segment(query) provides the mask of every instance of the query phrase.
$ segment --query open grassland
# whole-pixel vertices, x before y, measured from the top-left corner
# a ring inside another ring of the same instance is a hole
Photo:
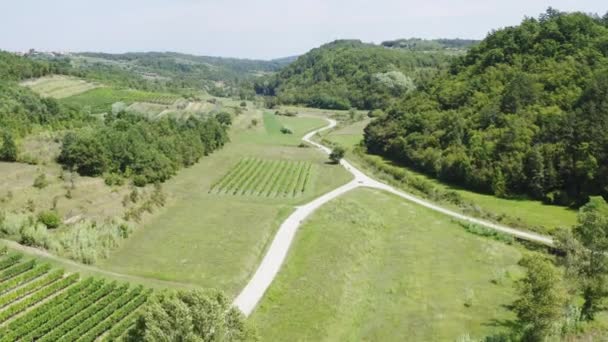
[[[531,228],[538,228],[538,230],[550,232],[559,227],[568,228],[576,224],[576,211],[565,207],[544,204],[540,201],[525,199],[505,199],[486,194],[482,194],[446,184],[401,165],[397,165],[379,156],[367,155],[363,159],[358,154],[349,152],[346,158],[371,174],[386,178],[391,176],[383,174],[369,164],[366,160],[373,160],[375,164],[385,165],[387,167],[398,167],[406,171],[409,177],[419,178],[437,189],[444,191],[454,191],[466,201],[472,203],[483,211],[491,213],[496,217],[505,217],[505,224],[516,225]],[[323,135],[322,138],[334,143],[340,144],[346,147],[351,151],[363,138],[366,119],[343,127]],[[410,192],[414,189],[405,188]]]
[[[99,85],[94,83],[73,77],[58,75],[51,75],[53,76],[48,76],[23,82],[22,85],[29,87],[35,92],[45,97],[52,97],[57,99],[61,99],[83,93],[99,87]]]
[[[117,102],[122,102],[129,105],[135,102],[149,102],[155,104],[165,105],[172,104],[179,96],[172,94],[155,93],[131,89],[119,89],[108,87],[103,87],[90,90],[86,92],[65,98],[61,100],[63,103],[80,107],[89,107],[92,114],[101,113],[109,111],[112,105]]]
[[[315,118],[276,118],[282,124],[289,124],[294,134],[284,134],[267,131],[263,123],[263,112],[251,109],[233,119],[234,124],[231,133],[231,142],[222,149],[203,159],[195,165],[181,171],[173,178],[164,184],[164,190],[171,196],[165,208],[144,221],[143,227],[135,231],[109,258],[99,263],[100,268],[115,272],[222,289],[230,296],[236,294],[248,280],[260,261],[269,242],[282,221],[293,210],[293,206],[304,203],[349,181],[352,177],[341,167],[327,164],[327,157],[313,148],[299,147],[301,136],[310,130],[327,125],[325,121]],[[311,165],[315,175],[306,186],[307,190],[298,197],[275,197],[219,196],[208,191],[244,158],[285,161],[285,165]],[[255,119],[260,124],[254,125],[250,122]]]
[[[267,160],[256,158],[245,158],[240,161],[223,177],[213,186],[210,192],[215,194],[244,195],[278,198],[279,197],[296,197],[303,194],[306,190],[311,177],[312,164],[304,161],[297,162],[277,160]]]
[[[465,334],[478,338],[498,331],[515,316],[504,307],[513,301],[513,282],[523,274],[517,263],[521,256],[520,250],[516,247],[469,233],[446,217],[376,190],[360,189],[347,194],[319,209],[300,229],[284,266],[252,317],[263,340],[302,341],[452,341]]]
[[[0,204],[4,210],[29,211],[33,213],[54,208],[59,214],[62,219],[68,220],[73,219],[77,220],[83,218],[102,220],[109,217],[121,217],[126,207],[121,203],[124,197],[131,191],[127,185],[111,187],[107,186],[101,178],[84,177],[62,170],[58,164],[36,165],[31,165],[20,163],[10,163],[0,162],[0,190]],[[43,188],[37,188],[33,186],[35,180],[43,174],[47,185]]]
[[[3,248],[3,255],[0,260],[0,341],[76,341],[115,340],[121,337],[134,323],[135,313],[152,292],[140,286],[130,288],[128,284],[120,284],[90,277],[81,280],[77,273],[67,274],[61,269],[55,269],[46,263],[40,263],[33,259],[25,259],[21,254],[10,252]]]

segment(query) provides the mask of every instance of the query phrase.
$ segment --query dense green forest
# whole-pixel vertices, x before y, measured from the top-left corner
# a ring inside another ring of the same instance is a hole
[[[116,115],[108,115],[100,127],[93,127],[68,134],[64,136],[59,162],[83,175],[94,176],[106,174],[106,182],[113,182],[112,174],[133,178],[135,185],[142,186],[148,183],[164,182],[176,173],[180,168],[192,165],[203,156],[223,146],[227,141],[226,127],[213,117],[202,120],[191,117],[185,121],[166,119],[151,121],[139,115],[121,112]]]
[[[553,203],[572,205],[585,203],[590,195],[608,195],[608,16],[601,18],[581,13],[563,13],[550,9],[538,18],[526,18],[520,25],[495,31],[465,55],[456,59],[447,70],[428,82],[419,83],[416,91],[406,95],[383,116],[370,124],[365,131],[365,144],[370,152],[380,154],[449,182],[501,196],[513,196],[524,194]]]
[[[447,65],[449,58],[445,53],[433,53],[391,49],[376,45],[363,43],[357,40],[343,40],[333,42],[312,50],[299,58],[276,74],[256,81],[255,86],[256,93],[267,96],[275,96],[278,103],[291,104],[302,104],[307,106],[331,109],[347,109],[354,107],[361,109],[374,109],[388,106],[392,100],[414,89],[416,84],[430,75],[440,66]]]

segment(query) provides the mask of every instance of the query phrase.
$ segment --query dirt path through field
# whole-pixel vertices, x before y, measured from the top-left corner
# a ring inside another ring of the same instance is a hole
[[[458,213],[414,196],[384,183],[372,179],[351,164],[347,160],[343,159],[340,164],[354,176],[354,180],[332,191],[321,196],[305,205],[299,206],[281,225],[260,265],[251,279],[235,300],[234,304],[247,316],[251,314],[278,273],[287,255],[296,233],[302,222],[318,208],[324,204],[351,190],[360,187],[368,187],[386,191],[407,200],[430,209],[452,217],[456,219],[472,223],[526,240],[552,246],[553,240],[549,237],[504,226]],[[328,155],[331,151],[329,148],[313,141],[312,137],[318,133],[333,128],[337,124],[335,120],[327,119],[329,123],[326,127],[310,132],[304,136],[302,140],[316,147]]]

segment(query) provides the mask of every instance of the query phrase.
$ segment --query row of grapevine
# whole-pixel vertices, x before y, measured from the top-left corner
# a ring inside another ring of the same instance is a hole
[[[59,279],[63,276],[63,270],[57,270],[24,285],[10,292],[3,294],[0,298],[0,307],[3,307],[27,295],[40,289],[49,284],[50,284]]]
[[[5,257],[4,256],[2,260],[0,260],[0,270],[3,270],[19,262],[23,255],[19,254],[12,254]]]
[[[4,281],[11,278],[32,268],[36,265],[34,260],[30,260],[22,263],[18,263],[0,272],[0,281]]]
[[[310,181],[312,170],[312,164],[307,162],[266,160],[254,158],[244,158],[224,176],[211,188],[210,193],[249,196],[256,196],[272,198],[289,197],[296,197],[305,192]]]
[[[28,282],[35,278],[36,278],[46,273],[50,270],[50,264],[44,264],[35,267],[32,269],[1,283],[0,284],[0,295],[15,288],[16,287]]]
[[[118,326],[120,322],[145,303],[145,302],[153,290],[146,290],[130,300],[127,304],[117,309],[107,318],[93,329],[89,330],[79,341],[86,341],[91,342],[106,331],[114,326]],[[122,335],[126,331],[115,330],[113,334],[119,334],[115,337]],[[129,328],[129,326],[125,326],[125,330]],[[119,326],[119,328],[123,328]]]
[[[104,307],[97,311],[91,316],[85,320],[73,330],[56,341],[85,341],[89,339],[86,334],[113,313],[141,294],[143,290],[143,287],[138,287],[128,292],[125,292],[120,296]],[[49,339],[44,341],[54,341]]]
[[[32,309],[25,314],[13,320],[2,328],[0,331],[0,336],[4,336],[10,332],[20,329],[31,322],[35,321],[36,317],[43,315],[49,310],[81,292],[89,287],[93,282],[93,278],[87,278],[57,295],[47,302]]]
[[[36,340],[49,331],[53,329],[71,315],[72,315],[93,302],[100,296],[107,294],[114,287],[110,286],[102,287],[103,282],[99,281],[92,283],[81,291],[72,295],[56,305],[41,313],[35,317],[31,317],[27,323],[23,324],[17,329],[12,329],[2,337],[1,342],[6,342],[19,339],[28,340]]]
[[[80,281],[78,273],[65,276],[63,270],[52,270],[48,264],[37,264],[31,260],[15,263],[0,273],[4,280],[0,282],[0,342],[17,341],[94,341],[100,338],[107,341],[113,341],[125,334],[128,329],[132,327],[137,317],[137,312],[151,294],[151,290],[146,290],[141,286],[130,289],[127,283],[119,286],[114,282],[94,279],[90,277]],[[15,255],[9,256],[15,260],[23,260]],[[1,257],[8,261],[8,255]]]
[[[3,309],[0,313],[0,322],[4,322],[13,316],[37,304],[41,301],[64,289],[78,280],[79,276],[78,274],[74,274],[55,282],[54,282],[25,298]]]

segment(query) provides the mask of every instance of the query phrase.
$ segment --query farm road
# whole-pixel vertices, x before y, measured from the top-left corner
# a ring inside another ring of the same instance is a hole
[[[345,193],[359,187],[365,187],[383,190],[427,208],[457,219],[475,224],[522,239],[546,245],[553,245],[552,238],[545,236],[508,227],[472,217],[444,208],[395,188],[389,185],[370,178],[343,158],[340,164],[355,177],[352,181],[330,192],[323,195],[304,205],[296,207],[295,211],[282,223],[261,263],[251,279],[234,301],[234,305],[240,309],[247,317],[251,314],[278,273],[286,257],[295,235],[302,222],[319,207]],[[328,118],[329,125],[310,132],[303,137],[304,141],[316,147],[327,154],[331,154],[331,149],[311,140],[317,133],[336,127],[337,121]]]

